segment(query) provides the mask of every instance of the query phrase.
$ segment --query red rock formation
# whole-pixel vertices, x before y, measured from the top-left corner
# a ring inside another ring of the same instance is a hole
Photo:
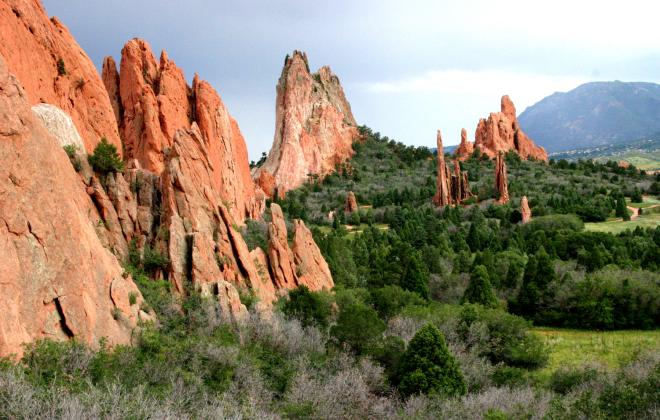
[[[71,35],[66,27],[56,18],[49,19],[43,7],[38,0],[4,0],[0,4],[0,53],[4,58],[9,71],[19,79],[26,92],[29,104],[47,103],[57,106],[71,116],[83,140],[87,152],[91,153],[101,137],[105,137],[121,151],[121,143],[112,107],[106,91],[93,63]]]
[[[454,154],[461,160],[465,160],[469,158],[472,154],[474,150],[474,144],[467,139],[467,132],[464,127],[461,131],[461,141]]]
[[[212,174],[210,187],[218,190],[223,201],[227,202],[234,219],[241,224],[246,218],[260,216],[264,209],[264,197],[260,197],[255,188],[250,173],[245,142],[236,121],[231,117],[216,91],[207,83],[195,75],[192,88],[187,85],[182,71],[162,52],[158,64],[147,42],[134,38],[126,44],[122,51],[121,69],[118,80],[119,95],[121,102],[118,106],[127,157],[135,158],[143,169],[159,174],[164,170],[166,150],[172,146],[175,133],[180,129],[189,129],[194,121],[197,125],[208,157]],[[116,70],[112,70],[115,63],[107,57],[104,63],[104,80],[109,93],[116,92],[117,86]]]
[[[331,71],[329,67],[322,67],[317,73],[311,74],[306,55],[295,50],[292,56],[286,58],[284,67],[277,86],[276,115],[276,127],[273,145],[264,164],[254,172],[254,177],[258,178],[264,169],[273,175],[279,194],[284,194],[289,190],[297,187],[307,180],[309,174],[323,176],[335,170],[336,165],[351,157],[353,153],[352,144],[359,134],[349,104],[346,99],[338,78]]]
[[[328,290],[333,288],[334,284],[329,267],[316,244],[310,231],[301,220],[294,220],[294,228],[293,253],[298,275],[298,284],[307,286],[311,291]]]
[[[474,147],[491,158],[495,157],[499,153],[514,150],[524,159],[534,158],[540,160],[547,161],[548,159],[545,149],[535,144],[520,128],[516,116],[516,111],[514,105],[506,94],[501,100],[501,112],[495,113],[491,113],[488,119],[481,119],[478,124],[475,134],[475,142]]]
[[[118,127],[121,123],[123,118],[123,109],[122,109],[119,84],[119,75],[116,64],[113,58],[109,56],[104,58],[102,70],[102,80],[108,94]]]
[[[287,230],[283,214],[279,205],[273,203],[270,207],[272,220],[269,226],[269,242],[268,255],[273,279],[277,287],[283,289],[291,289],[297,287],[298,283],[298,277],[296,273],[296,267],[293,254],[288,244]]]
[[[266,170],[261,170],[256,180],[257,185],[259,186],[266,195],[266,196],[270,198],[274,198],[277,192],[277,189],[275,183],[275,178]]]
[[[527,197],[523,196],[521,199],[520,207],[520,211],[522,216],[522,223],[525,224],[531,221],[532,215],[531,210],[529,206]]]
[[[89,215],[95,214],[94,206],[57,139],[51,136],[31,112],[26,93],[0,57],[0,180],[0,262],[0,281],[2,285],[0,296],[0,356],[22,353],[22,344],[40,338],[64,339],[74,337],[82,342],[94,345],[104,336],[112,343],[129,343],[132,331],[140,315],[139,304],[142,298],[131,278],[122,276],[123,270],[114,255],[102,246]],[[137,304],[130,305],[129,293],[137,296]]]
[[[449,169],[446,165],[444,158],[444,152],[441,134],[441,130],[437,130],[437,170],[436,193],[434,197],[434,201],[437,206],[446,206],[451,204],[450,181]]]
[[[345,204],[345,210],[343,210],[347,213],[352,213],[356,211],[358,211],[358,206],[357,201],[355,195],[353,191],[350,191],[347,196]]]
[[[508,180],[507,169],[505,161],[502,153],[498,153],[496,157],[495,166],[495,186],[499,194],[498,203],[503,204],[507,203],[510,199],[508,191]]]
[[[444,159],[444,153],[440,129],[437,133],[437,160],[438,158],[436,189],[436,193],[434,197],[434,203],[438,206],[444,206],[452,204],[459,204],[464,200],[470,197],[471,193],[467,176],[467,172],[462,172],[458,158],[454,160],[454,173],[452,174]]]

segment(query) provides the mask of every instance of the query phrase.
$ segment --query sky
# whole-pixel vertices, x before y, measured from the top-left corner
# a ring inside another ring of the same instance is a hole
[[[463,126],[472,140],[478,120],[499,109],[500,96],[509,94],[519,112],[556,91],[568,91],[588,81],[614,80],[660,82],[660,3],[656,0],[630,0],[626,2],[605,0],[501,1],[463,0],[459,1],[427,0],[344,0],[322,1],[296,0],[186,0],[42,0],[49,14],[62,19],[99,69],[104,56],[111,55],[119,59],[122,45],[135,36],[147,40],[157,54],[164,48],[191,81],[195,72],[214,86],[241,127],[252,160],[271,148],[275,124],[275,88],[286,55],[296,49],[307,52],[312,71],[328,64],[341,81],[357,122],[403,143],[434,147],[436,129],[442,129],[445,145],[458,144]]]

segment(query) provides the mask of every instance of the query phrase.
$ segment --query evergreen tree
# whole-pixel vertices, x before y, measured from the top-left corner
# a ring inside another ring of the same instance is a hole
[[[630,215],[628,211],[626,203],[625,198],[622,194],[618,194],[616,198],[615,211],[615,215],[618,217],[622,217],[624,221],[629,221],[630,219]]]
[[[400,248],[399,257],[399,261],[403,270],[400,282],[400,286],[405,290],[408,290],[417,293],[425,299],[429,299],[428,273],[417,251],[407,244],[403,244]]]
[[[418,331],[410,342],[400,361],[399,370],[399,390],[405,395],[410,395],[418,393],[449,395],[464,395],[467,391],[466,382],[453,355],[449,352],[443,335],[433,324],[427,324]]]
[[[88,161],[94,170],[102,174],[106,174],[112,172],[122,172],[124,168],[124,163],[118,153],[115,145],[109,143],[106,138],[102,138],[100,143],[96,146],[92,155],[88,156]]]
[[[482,265],[478,265],[474,269],[471,275],[469,284],[461,300],[461,303],[469,303],[480,304],[487,307],[497,307],[497,299],[492,289],[486,267]]]

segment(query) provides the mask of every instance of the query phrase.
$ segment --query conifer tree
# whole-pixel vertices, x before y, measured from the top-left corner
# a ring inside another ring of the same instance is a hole
[[[492,289],[486,267],[482,265],[478,265],[474,269],[471,275],[469,284],[461,300],[461,303],[469,303],[480,304],[487,307],[497,307],[497,299]]]

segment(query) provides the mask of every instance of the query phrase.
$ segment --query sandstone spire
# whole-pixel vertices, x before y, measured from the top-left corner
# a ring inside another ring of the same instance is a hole
[[[356,123],[338,78],[327,66],[323,67],[315,74],[310,73],[307,57],[303,52],[295,51],[291,57],[287,56],[282,73],[277,86],[276,113],[276,128],[272,147],[264,164],[254,172],[254,179],[260,179],[261,172],[267,172],[274,177],[278,194],[285,194],[288,190],[298,187],[311,175],[325,176],[335,170],[336,165],[351,157],[353,153],[352,144],[359,136]]]
[[[495,157],[500,152],[507,152],[511,150],[515,151],[524,159],[532,158],[547,161],[548,159],[545,149],[535,144],[520,128],[517,120],[515,107],[509,97],[505,95],[501,99],[501,111],[496,113],[491,113],[487,119],[481,119],[478,124],[475,134],[475,140],[474,147],[491,158]],[[463,158],[467,156],[463,152],[459,155]]]
[[[465,160],[469,158],[472,154],[474,150],[474,144],[467,139],[467,132],[465,128],[462,128],[461,133],[461,141],[458,147],[455,152],[455,155],[461,160]]]
[[[531,210],[529,206],[527,196],[523,196],[521,199],[520,206],[520,210],[522,217],[522,223],[525,224],[531,221],[532,215]]]
[[[353,191],[350,191],[347,196],[345,204],[345,210],[343,210],[347,213],[352,213],[358,210],[358,206],[357,202],[356,197]]]
[[[502,153],[498,153],[496,157],[495,166],[495,186],[499,194],[498,203],[503,204],[507,203],[509,201],[507,169],[505,161]]]
[[[451,204],[451,199],[449,179],[449,171],[444,159],[444,152],[441,131],[437,129],[437,170],[436,193],[434,200],[437,206],[446,206]]]
[[[26,92],[28,102],[32,105],[46,103],[56,106],[71,116],[83,141],[87,153],[91,153],[102,137],[116,146],[121,154],[122,147],[113,109],[108,96],[95,66],[64,25],[54,16],[51,20],[38,0],[5,0],[0,3],[0,54],[4,59],[9,71],[17,77]]]

